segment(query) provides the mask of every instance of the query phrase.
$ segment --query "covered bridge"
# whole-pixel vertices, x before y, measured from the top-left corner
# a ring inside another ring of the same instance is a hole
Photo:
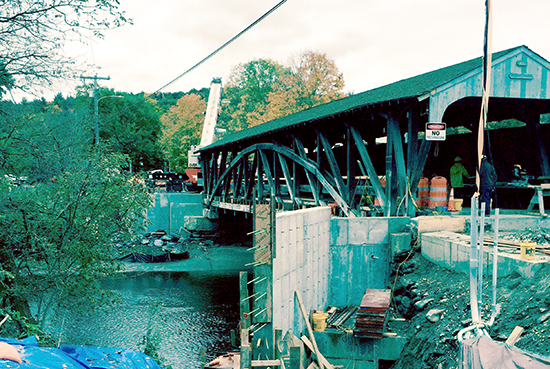
[[[277,207],[291,209],[335,203],[344,215],[353,217],[365,214],[366,204],[387,216],[412,215],[416,214],[415,199],[421,176],[443,175],[447,177],[455,156],[461,156],[473,176],[476,161],[477,129],[480,113],[482,86],[482,61],[480,57],[377,88],[259,125],[230,135],[200,150],[205,185],[203,194],[207,208],[222,208],[249,212],[254,202],[274,201]],[[511,122],[503,129],[490,130],[490,153],[500,179],[505,179],[515,163],[521,163],[535,178],[550,176],[547,152],[550,132],[541,117],[550,112],[550,63],[524,45],[492,54],[492,88],[488,113],[488,122]],[[435,143],[425,139],[425,124],[444,121],[447,128],[447,140]]]

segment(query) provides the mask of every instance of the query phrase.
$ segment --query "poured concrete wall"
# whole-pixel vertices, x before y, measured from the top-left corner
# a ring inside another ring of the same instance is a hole
[[[184,216],[202,216],[203,212],[202,201],[202,195],[195,193],[155,193],[151,195],[152,204],[146,215],[147,221],[146,232],[153,232],[159,230],[163,230],[169,233],[178,234],[180,229],[184,224]]]
[[[301,210],[278,213],[276,217],[276,238],[273,259],[273,326],[284,331],[290,330],[296,334],[303,331],[305,326],[295,295],[295,289],[301,292],[306,311],[309,313],[310,309],[323,310],[327,304],[329,271],[330,207],[319,207]]]
[[[422,253],[425,258],[443,267],[470,275],[470,269],[471,236],[444,231],[422,234]],[[536,255],[535,260],[522,260],[520,254],[516,253],[515,254],[498,251],[497,275],[501,277],[510,275],[514,271],[525,277],[533,277],[536,272],[550,261],[550,256]],[[493,248],[484,246],[484,265],[492,265]],[[485,272],[492,276],[492,268],[483,268]]]
[[[390,234],[404,231],[406,225],[410,223],[410,218],[404,217],[391,218],[387,217],[370,217],[368,218],[332,218],[331,223],[330,258],[329,301],[331,305],[340,307],[354,305],[359,305],[367,288],[387,289],[390,273],[391,252],[390,245]]]

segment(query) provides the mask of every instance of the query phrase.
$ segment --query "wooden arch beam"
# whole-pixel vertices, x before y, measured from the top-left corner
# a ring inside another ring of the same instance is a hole
[[[235,165],[238,165],[239,161],[244,157],[249,155],[254,152],[271,151],[275,152],[285,157],[299,165],[305,170],[313,174],[319,182],[335,201],[347,217],[356,217],[357,215],[354,211],[337,191],[324,176],[312,160],[301,157],[289,148],[271,143],[259,143],[250,146],[240,152],[231,162],[222,174],[217,177],[216,183],[209,192],[206,204],[207,209],[211,206],[214,196]],[[260,165],[259,159],[257,164]]]

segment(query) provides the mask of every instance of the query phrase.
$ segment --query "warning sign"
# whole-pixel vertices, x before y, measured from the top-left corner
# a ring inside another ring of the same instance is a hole
[[[444,141],[446,138],[446,123],[426,123],[426,129],[425,136],[427,141]]]

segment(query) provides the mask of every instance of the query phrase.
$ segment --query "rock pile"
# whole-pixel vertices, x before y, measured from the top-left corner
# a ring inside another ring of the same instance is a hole
[[[395,284],[394,297],[387,329],[408,338],[401,359],[392,366],[393,369],[458,368],[459,343],[457,337],[460,330],[472,324],[469,300],[469,277],[465,274],[447,270],[432,263],[423,258],[420,253],[414,253],[403,265],[414,263],[415,267],[412,272],[398,276]],[[531,278],[523,278],[518,273],[498,278],[497,293],[497,302],[501,305],[500,312],[494,323],[488,330],[489,335],[497,342],[503,342],[509,337],[516,326],[525,328],[515,346],[526,351],[550,357],[550,265],[546,265]],[[490,278],[484,277],[483,303],[479,308],[485,322],[491,316],[491,291]]]

